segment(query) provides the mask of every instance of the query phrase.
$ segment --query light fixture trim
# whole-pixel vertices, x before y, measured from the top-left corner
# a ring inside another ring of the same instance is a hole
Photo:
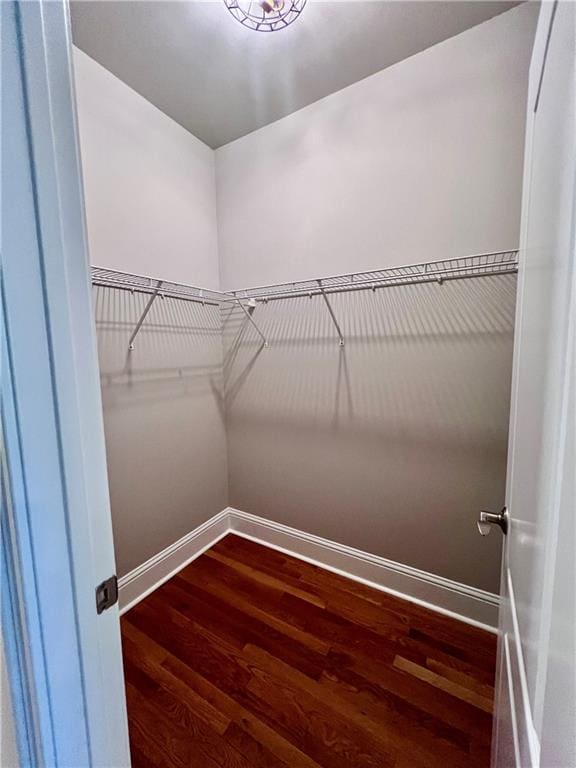
[[[306,4],[307,0],[263,0],[224,0],[225,5],[233,17],[244,26],[254,31],[265,32],[279,31],[291,25],[300,15]]]

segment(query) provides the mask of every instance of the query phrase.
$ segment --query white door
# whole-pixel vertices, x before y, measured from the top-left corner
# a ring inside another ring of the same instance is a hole
[[[510,528],[505,543],[502,584],[501,634],[493,760],[493,767],[575,768],[576,764],[576,729],[574,643],[576,621],[574,564],[576,545],[574,537],[575,411],[575,288],[576,122],[575,118],[576,6],[573,2],[542,3],[530,72],[516,334],[506,500],[510,515]]]
[[[72,81],[70,33],[66,0],[4,0],[0,5],[2,32],[2,256],[0,290],[0,362],[2,373],[0,468],[0,589],[3,635],[21,768],[127,768],[130,763],[117,604],[97,606],[96,587],[115,574],[94,324],[92,310]],[[12,768],[2,755],[2,768]]]

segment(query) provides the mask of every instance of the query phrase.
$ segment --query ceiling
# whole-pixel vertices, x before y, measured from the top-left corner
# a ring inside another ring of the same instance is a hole
[[[517,2],[450,1],[444,2],[389,0],[310,1],[293,26],[270,34],[244,29],[228,12],[221,0],[208,2],[160,0],[153,2],[138,0],[72,0],[71,9],[74,42],[82,50],[209,146],[216,148],[246,134],[513,7]]]

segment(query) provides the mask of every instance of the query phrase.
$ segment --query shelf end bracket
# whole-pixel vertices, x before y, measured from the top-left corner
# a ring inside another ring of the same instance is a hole
[[[130,351],[134,351],[134,341],[140,330],[140,329],[156,298],[159,294],[162,286],[162,281],[158,281],[157,285],[154,291],[151,295],[144,309],[130,338],[128,346]]]
[[[258,326],[254,320],[250,311],[246,308],[241,300],[237,298],[238,304],[260,337],[265,347],[269,346],[267,339]],[[249,305],[254,309],[257,303],[252,299],[253,303]]]
[[[317,282],[318,286],[328,310],[339,337],[339,345],[344,347],[344,338],[339,324],[337,320],[327,295],[322,284],[322,280],[318,278]]]

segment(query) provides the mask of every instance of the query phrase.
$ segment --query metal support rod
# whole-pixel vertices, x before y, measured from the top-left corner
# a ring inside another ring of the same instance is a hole
[[[269,346],[266,338],[257,325],[253,319],[251,314],[245,307],[240,299],[237,299],[239,305],[250,322],[262,340],[265,347]]]
[[[130,338],[129,343],[129,349],[131,352],[134,348],[134,341],[145,319],[151,308],[154,301],[158,295],[160,291],[162,285],[162,281],[158,281],[156,288],[148,301],[142,314]]]
[[[339,342],[340,346],[344,346],[344,338],[339,324],[336,318],[328,298],[322,284],[322,282],[319,278],[317,281],[320,291],[325,302],[330,315],[336,329],[339,337]]]

